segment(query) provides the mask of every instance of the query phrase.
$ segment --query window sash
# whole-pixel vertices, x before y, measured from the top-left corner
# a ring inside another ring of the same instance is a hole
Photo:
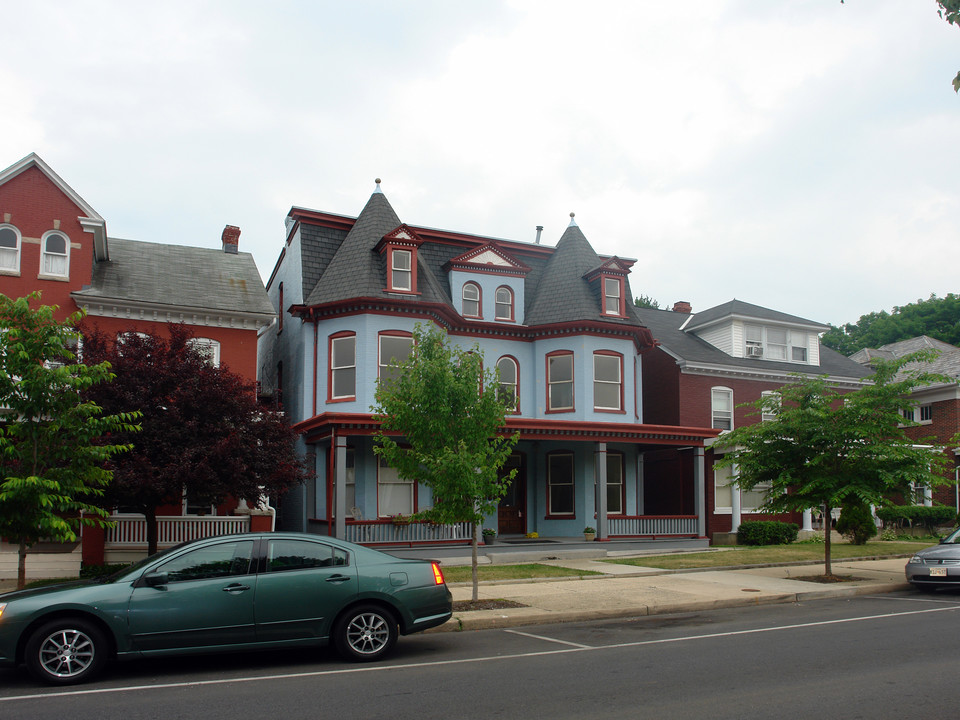
[[[331,397],[337,398],[356,397],[356,336],[346,336],[331,339]]]
[[[548,456],[548,515],[574,515],[574,487],[573,454],[562,453]]]
[[[622,374],[621,357],[612,355],[594,354],[594,407],[600,409],[621,410],[622,384]]]
[[[495,319],[508,320],[513,318],[513,292],[508,288],[502,287],[497,289],[495,296]]]
[[[499,371],[501,399],[508,399],[509,410],[516,412],[518,404],[518,368],[516,362],[511,358],[505,358],[498,360],[497,366]]]
[[[621,311],[620,300],[622,292],[621,291],[622,284],[621,280],[614,278],[604,278],[604,312],[607,314],[615,314],[619,315]]]
[[[399,376],[398,364],[403,362],[408,358],[412,348],[412,337],[383,335],[380,337],[379,360],[379,376],[381,381],[394,379]]]
[[[463,310],[463,316],[480,317],[480,291],[478,287],[472,283],[468,283],[463,286],[462,294]]]
[[[563,354],[548,358],[548,406],[550,410],[566,410],[573,409],[573,354]]]
[[[733,420],[733,408],[732,391],[724,389],[713,389],[711,394],[712,404],[712,427],[723,431],[732,430]]]
[[[414,514],[414,485],[412,481],[400,478],[396,470],[390,466],[381,457],[378,467],[378,512],[381,517],[388,517],[400,514],[407,515]]]
[[[623,456],[618,453],[607,453],[607,515],[620,515],[624,514],[623,502],[624,479],[623,466]]]

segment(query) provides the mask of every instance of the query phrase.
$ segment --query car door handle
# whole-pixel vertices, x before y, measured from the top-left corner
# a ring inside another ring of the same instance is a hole
[[[235,583],[222,588],[223,592],[237,593],[245,591],[250,589],[250,586]]]
[[[341,583],[350,580],[350,577],[345,575],[337,574],[326,578],[326,582],[333,583]]]

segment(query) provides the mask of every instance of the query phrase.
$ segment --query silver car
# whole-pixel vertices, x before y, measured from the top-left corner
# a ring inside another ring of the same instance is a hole
[[[929,592],[941,587],[960,587],[960,527],[941,540],[939,545],[920,550],[909,560],[905,567],[906,580],[916,588]]]

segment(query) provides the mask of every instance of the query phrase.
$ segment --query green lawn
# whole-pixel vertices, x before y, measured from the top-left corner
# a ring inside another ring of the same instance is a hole
[[[600,575],[604,573],[532,563],[533,564],[499,565],[484,565],[477,568],[480,581],[566,577],[579,577],[591,575]],[[445,578],[448,583],[465,582],[472,582],[472,570],[470,566],[442,567]]]
[[[698,553],[689,553],[633,558],[607,559],[603,562],[668,569],[688,569],[692,568],[815,561],[824,561],[824,544],[804,543],[799,544],[753,547],[736,547],[726,550]],[[859,547],[848,543],[835,543],[831,545],[831,560],[839,560],[856,557],[878,557],[906,555],[936,542],[930,540],[915,542],[890,541],[882,542],[871,542]]]

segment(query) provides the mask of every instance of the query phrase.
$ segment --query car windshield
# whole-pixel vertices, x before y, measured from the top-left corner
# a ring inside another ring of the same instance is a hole
[[[960,528],[955,530],[942,540],[942,544],[960,544]]]

